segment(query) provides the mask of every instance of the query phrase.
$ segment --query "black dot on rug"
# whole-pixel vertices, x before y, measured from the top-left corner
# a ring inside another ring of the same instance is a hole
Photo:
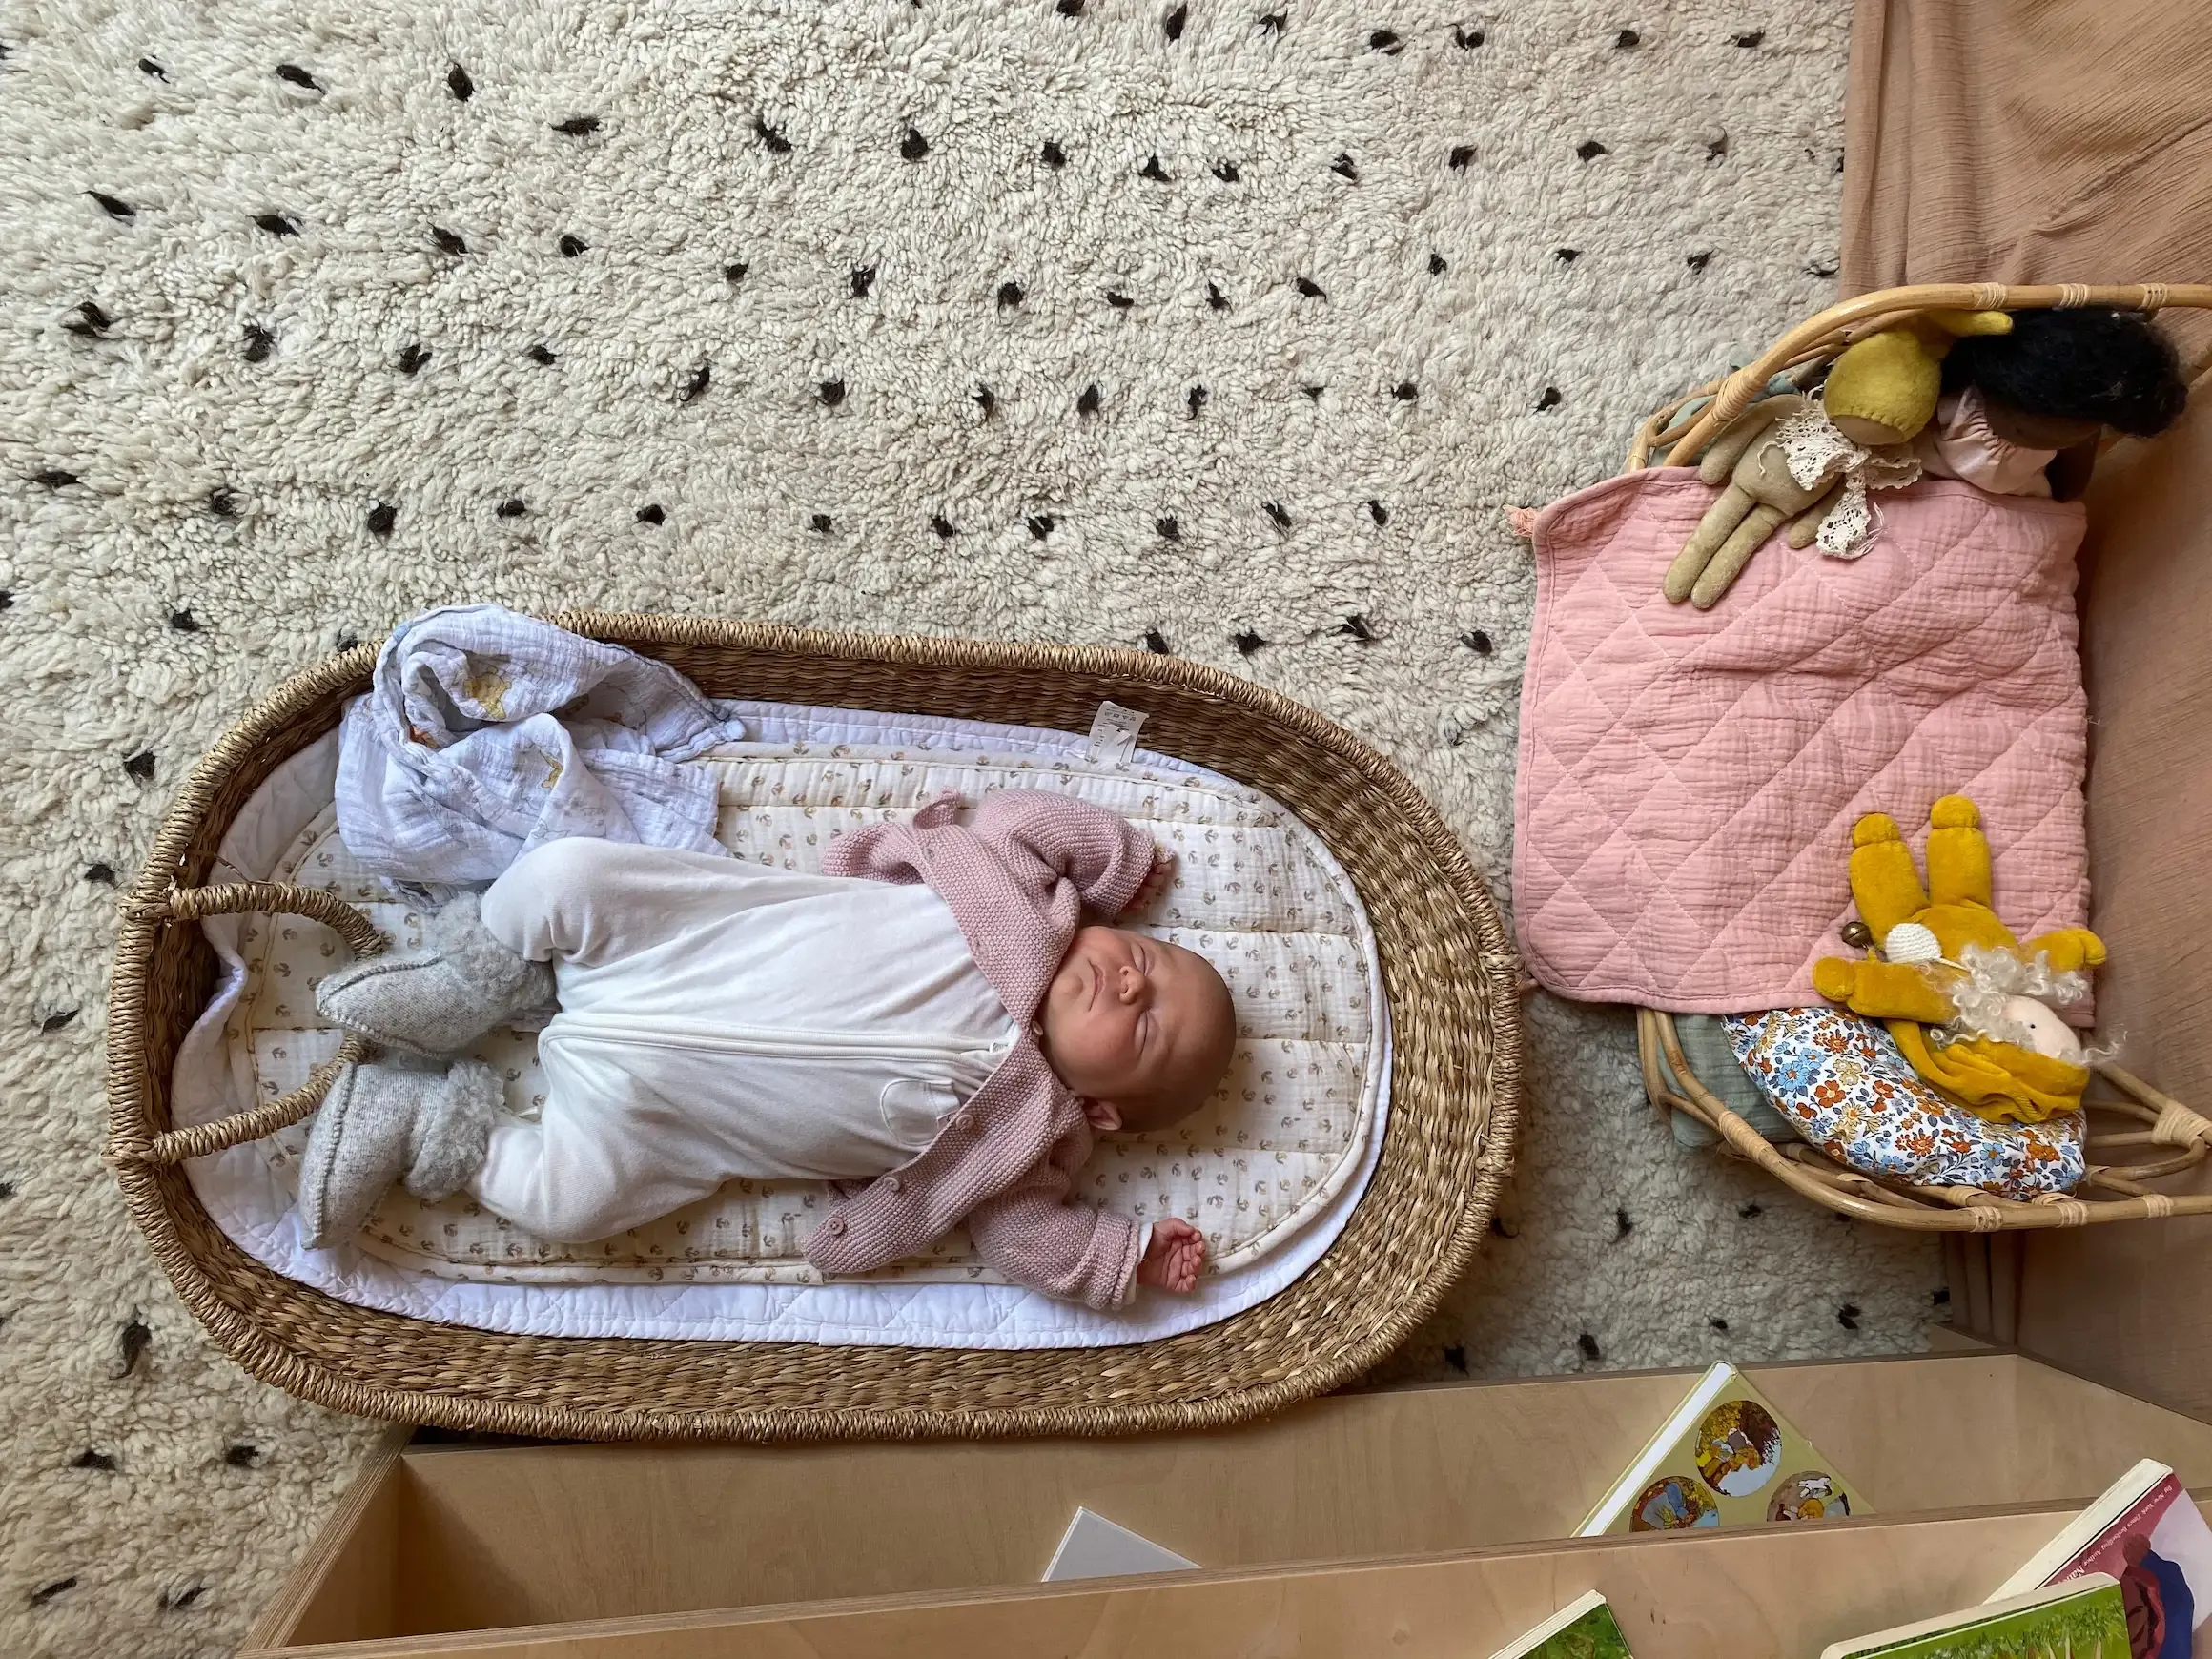
[[[151,1344],[152,1331],[135,1313],[121,1328],[118,1341],[120,1366],[119,1376],[127,1376],[131,1374]]]

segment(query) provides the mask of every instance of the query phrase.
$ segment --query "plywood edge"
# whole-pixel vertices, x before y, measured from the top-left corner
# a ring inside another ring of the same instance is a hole
[[[412,1424],[394,1424],[381,1436],[286,1580],[249,1628],[244,1651],[278,1649],[293,1638],[300,1620],[320,1592],[360,1531],[371,1507],[387,1493],[414,1430]]]

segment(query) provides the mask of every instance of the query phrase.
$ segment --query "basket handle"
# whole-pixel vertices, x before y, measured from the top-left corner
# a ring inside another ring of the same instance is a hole
[[[338,932],[358,958],[382,954],[389,943],[363,912],[326,891],[277,883],[239,882],[207,887],[173,889],[156,901],[131,901],[125,909],[132,919],[160,924],[196,921],[211,915],[256,912],[299,914],[322,923]],[[269,1136],[308,1116],[318,1107],[342,1067],[366,1057],[373,1045],[350,1031],[342,1039],[336,1056],[317,1067],[297,1089],[251,1110],[200,1125],[162,1132],[142,1145],[117,1149],[116,1156],[157,1165],[172,1165]]]

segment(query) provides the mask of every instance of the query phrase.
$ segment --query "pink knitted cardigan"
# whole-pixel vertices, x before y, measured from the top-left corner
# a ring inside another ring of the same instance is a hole
[[[957,797],[939,799],[907,821],[883,823],[839,836],[824,852],[825,872],[901,883],[926,882],[951,909],[981,972],[998,993],[1018,1033],[1010,1054],[912,1161],[839,1201],[804,1246],[810,1260],[830,1274],[857,1275],[912,1254],[964,1219],[981,1257],[1014,1282],[1104,1310],[1129,1299],[1138,1260],[1140,1229],[1131,1219],[1067,1199],[1075,1173],[1090,1155],[1095,1137],[1080,1103],[1048,1065],[1031,1031],[1034,1016],[1087,908],[1109,918],[1124,910],[1151,870],[1156,849],[1148,834],[1111,812],[1067,796],[1037,790],[1000,790],[986,795],[969,827],[956,823]]]

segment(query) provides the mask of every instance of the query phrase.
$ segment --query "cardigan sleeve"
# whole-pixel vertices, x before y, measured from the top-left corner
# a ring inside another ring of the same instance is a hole
[[[1129,1218],[1067,1198],[1072,1178],[1056,1161],[1045,1160],[1014,1187],[975,1206],[965,1219],[973,1242],[987,1262],[1014,1282],[1059,1299],[1079,1301],[1101,1311],[1116,1307],[1130,1300],[1141,1253],[1143,1229]]]
[[[1047,889],[1063,878],[1074,885],[1085,908],[1108,917],[1125,910],[1151,871],[1157,849],[1148,832],[1109,810],[1073,797],[1040,789],[1000,789],[986,796],[975,813],[972,828],[1025,876]]]

